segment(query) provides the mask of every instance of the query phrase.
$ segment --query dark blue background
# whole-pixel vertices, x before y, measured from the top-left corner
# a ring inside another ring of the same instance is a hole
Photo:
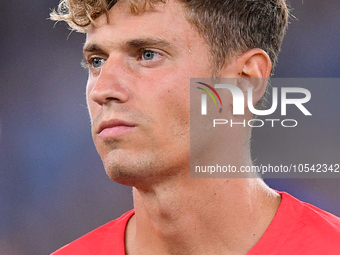
[[[82,44],[85,38],[82,34],[70,33],[65,24],[59,23],[55,25],[47,19],[51,8],[57,6],[58,0],[17,1],[2,1],[0,9],[0,29],[1,33],[0,48],[0,185],[0,255],[47,254],[102,224],[117,217],[132,207],[131,188],[122,186],[112,182],[106,175],[99,157],[96,152],[90,134],[90,124],[85,101],[85,88],[87,73],[80,66]],[[292,0],[293,13],[298,20],[291,19],[291,24],[284,42],[276,71],[276,77],[340,77],[340,0]],[[340,216],[340,198],[339,179],[271,179],[267,181],[273,188],[288,191],[300,199],[307,201]],[[273,149],[267,141],[271,138],[260,132],[255,134],[254,141],[255,155],[260,160],[273,153]],[[338,136],[339,119],[328,125],[334,130],[323,141],[331,141]],[[340,155],[339,147],[333,146],[319,149],[324,153]],[[282,137],[282,141],[293,140],[298,143],[304,143],[297,137]],[[340,112],[340,102],[334,101],[334,112]],[[310,144],[303,150],[294,153],[308,153]],[[340,95],[340,87],[334,94]],[[290,151],[295,149],[290,143]],[[321,86],[319,93],[324,93]]]

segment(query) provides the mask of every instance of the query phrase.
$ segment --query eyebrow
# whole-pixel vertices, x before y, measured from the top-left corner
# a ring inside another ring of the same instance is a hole
[[[102,51],[102,50],[98,45],[94,44],[89,44],[91,45],[84,45],[83,52],[83,53],[87,52],[91,53],[89,52],[95,52]]]
[[[163,46],[167,47],[171,46],[171,43],[162,39],[154,38],[142,38],[140,39],[136,39],[127,41],[125,44],[125,45],[129,45],[131,47],[140,48],[154,46]]]
[[[172,45],[171,43],[165,40],[157,38],[138,38],[140,39],[136,39],[128,40],[119,44],[122,48],[137,48],[156,47],[154,46],[163,47],[171,47]],[[88,44],[90,45],[85,44],[83,49],[83,53],[98,52],[105,52],[99,45],[94,43],[95,44]]]

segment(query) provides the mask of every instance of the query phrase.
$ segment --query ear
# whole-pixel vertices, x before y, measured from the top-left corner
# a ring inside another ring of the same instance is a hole
[[[265,92],[267,85],[267,81],[270,75],[272,67],[272,64],[270,59],[266,52],[260,49],[256,48],[248,51],[239,55],[231,61],[226,63],[224,67],[222,68],[221,73],[223,77],[235,78],[243,78],[251,82],[242,82],[238,83],[238,87],[243,91],[245,95],[245,99],[247,99],[247,90],[249,86],[253,87],[253,103],[256,104],[262,97]]]
[[[240,65],[241,67],[243,63],[242,73],[242,77],[250,81],[249,85],[253,87],[252,97],[253,101],[253,106],[261,99],[264,94],[266,90],[267,85],[267,81],[270,75],[272,67],[272,64],[270,59],[266,52],[260,49],[252,49],[239,56]],[[247,88],[243,88],[246,96],[247,94],[248,85]]]
[[[244,53],[238,57],[238,62],[239,60],[240,67],[242,67],[242,76],[245,78],[269,78],[272,67],[272,64],[270,59],[266,52],[260,49],[253,49]]]

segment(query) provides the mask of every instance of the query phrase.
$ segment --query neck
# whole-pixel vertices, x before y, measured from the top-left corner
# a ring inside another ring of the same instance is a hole
[[[137,254],[141,255],[146,254],[184,254],[192,255],[201,254],[246,254],[258,241],[268,227],[276,212],[280,202],[280,196],[265,185],[262,180],[255,178],[231,179],[198,179],[190,178],[189,174],[174,177],[147,190],[134,189],[135,216],[129,222],[126,233],[126,244],[127,254],[132,255]]]

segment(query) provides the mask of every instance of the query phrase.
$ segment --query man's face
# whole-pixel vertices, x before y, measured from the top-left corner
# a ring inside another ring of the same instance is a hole
[[[203,39],[186,19],[183,13],[183,7],[175,1],[169,1],[165,4],[156,4],[155,9],[137,15],[130,12],[130,7],[120,0],[108,13],[108,23],[105,15],[100,16],[94,25],[89,26],[84,52],[85,58],[89,63],[89,75],[87,87],[87,101],[92,123],[92,133],[95,145],[101,157],[108,175],[115,181],[129,185],[142,185],[148,182],[154,183],[175,174],[189,172],[190,160],[190,93],[189,89],[191,77],[209,77],[212,72],[210,67],[208,47]]]

